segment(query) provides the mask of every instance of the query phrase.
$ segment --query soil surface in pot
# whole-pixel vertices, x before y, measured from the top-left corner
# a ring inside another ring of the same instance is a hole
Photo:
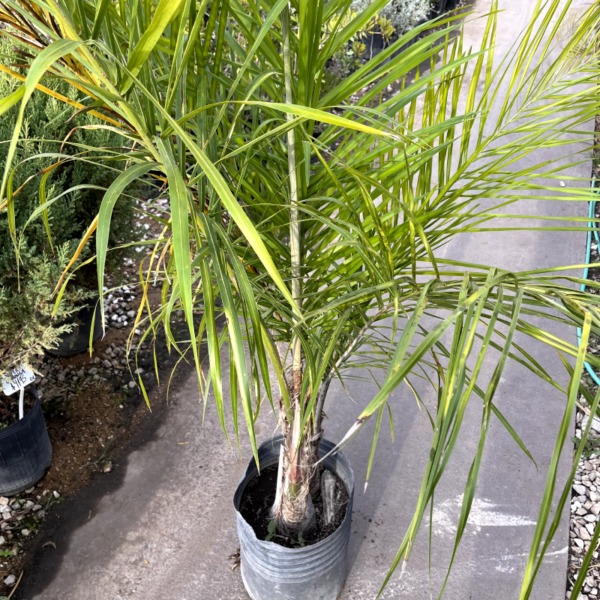
[[[260,474],[249,482],[244,491],[240,504],[240,513],[246,521],[253,529],[258,539],[265,540],[269,534],[268,528],[270,521],[269,512],[275,500],[277,481],[278,465],[276,464],[262,470]],[[281,535],[276,531],[271,541],[288,548],[297,548],[315,544],[323,540],[333,533],[341,524],[345,516],[349,498],[348,492],[342,480],[334,474],[336,481],[336,504],[340,507],[332,524],[324,525],[323,501],[320,492],[312,498],[316,516],[316,524],[314,528],[303,535],[302,541]]]
[[[0,392],[0,429],[4,428],[18,421],[19,419],[19,394],[17,392],[8,397]],[[24,416],[35,406],[35,397],[26,391],[24,395]]]

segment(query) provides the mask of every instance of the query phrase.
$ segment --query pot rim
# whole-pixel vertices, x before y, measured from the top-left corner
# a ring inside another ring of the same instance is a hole
[[[26,427],[28,422],[35,418],[38,407],[41,411],[41,405],[37,390],[34,385],[29,385],[26,391],[31,393],[35,398],[34,406],[25,414],[23,418],[1,429],[0,430],[0,444],[4,439],[4,438],[12,436],[15,432],[24,427]]]

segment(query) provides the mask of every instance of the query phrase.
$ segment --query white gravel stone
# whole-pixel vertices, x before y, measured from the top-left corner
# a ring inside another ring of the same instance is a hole
[[[595,416],[592,422],[591,429],[597,432],[598,433],[600,433],[600,419],[596,418]],[[582,420],[581,423],[581,427],[584,428],[586,427],[589,420],[589,416],[585,415]]]
[[[13,586],[14,585],[16,581],[16,577],[14,575],[10,575],[4,579],[4,581],[5,585],[9,586]]]
[[[589,533],[585,527],[581,527],[579,530],[579,537],[584,541],[590,541],[591,537]]]

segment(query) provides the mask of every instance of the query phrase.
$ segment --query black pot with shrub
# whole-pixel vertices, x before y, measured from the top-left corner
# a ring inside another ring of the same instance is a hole
[[[51,261],[44,253],[38,256],[31,249],[26,253],[28,270],[22,274],[6,273],[0,281],[0,380],[4,380],[14,368],[21,366],[33,369],[36,361],[48,349],[56,346],[64,334],[72,331],[73,326],[68,324],[56,326],[53,318],[63,321],[78,311],[80,306],[92,297],[91,292],[79,286],[69,286],[56,307],[52,295],[53,286],[67,263],[69,244],[57,248],[57,258]],[[30,386],[27,391],[24,404],[24,414],[19,419],[19,393],[7,395],[0,391],[0,495],[11,495],[28,488],[39,480],[50,465],[52,453],[38,394],[34,387]]]

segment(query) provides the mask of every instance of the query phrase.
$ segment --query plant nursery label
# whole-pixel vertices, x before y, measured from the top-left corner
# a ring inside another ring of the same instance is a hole
[[[31,370],[21,366],[19,366],[11,370],[8,376],[5,377],[2,382],[3,391],[5,395],[11,395],[15,392],[34,382],[35,378],[35,374]]]

